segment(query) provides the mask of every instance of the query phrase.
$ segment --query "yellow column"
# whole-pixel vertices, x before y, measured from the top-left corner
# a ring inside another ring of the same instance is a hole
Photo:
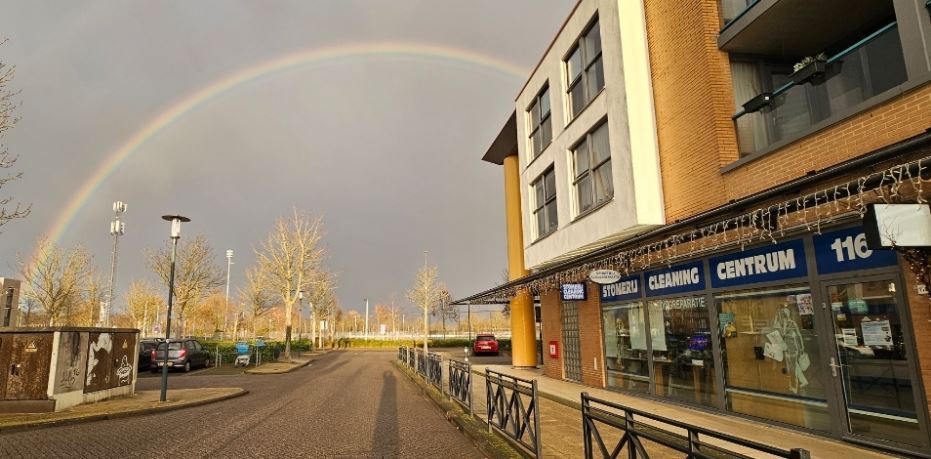
[[[518,158],[515,154],[505,158],[503,162],[505,178],[505,202],[506,218],[508,265],[509,280],[514,280],[529,274],[524,265],[519,171]],[[510,302],[512,357],[512,365],[516,367],[535,367],[537,363],[536,341],[534,309],[532,296],[526,291],[520,291]]]

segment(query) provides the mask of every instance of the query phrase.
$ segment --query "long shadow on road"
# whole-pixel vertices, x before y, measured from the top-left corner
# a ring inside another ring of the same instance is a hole
[[[399,452],[399,445],[400,439],[398,427],[397,388],[397,382],[394,373],[386,370],[383,374],[383,381],[381,394],[381,398],[376,418],[376,428],[371,449],[373,451],[377,451],[384,456],[396,456]]]

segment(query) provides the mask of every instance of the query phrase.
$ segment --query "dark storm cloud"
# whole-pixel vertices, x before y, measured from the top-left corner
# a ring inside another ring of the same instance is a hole
[[[330,267],[339,274],[339,296],[344,307],[358,308],[362,298],[385,299],[394,291],[402,298],[426,250],[457,297],[495,284],[505,264],[501,169],[479,160],[510,110],[523,79],[476,65],[398,56],[374,56],[307,65],[244,84],[200,106],[152,138],[102,183],[73,221],[61,242],[89,246],[103,272],[108,269],[110,202],[121,199],[129,204],[121,250],[119,285],[150,276],[143,265],[142,250],[163,243],[169,230],[158,215],[178,211],[193,217],[184,234],[206,234],[221,260],[225,248],[237,250],[233,288],[252,261],[251,251],[278,217],[294,206],[325,216]],[[16,167],[27,175],[2,191],[34,204],[32,216],[5,226],[0,239],[0,275],[10,275],[17,254],[30,250],[105,157],[176,100],[228,74],[290,52],[358,42],[404,41],[466,48],[531,69],[570,8],[572,0],[474,1],[338,1],[288,2],[3,2],[0,35],[10,39],[0,50],[3,61],[17,65],[16,88],[21,91],[20,123],[6,138],[10,150],[22,156]]]

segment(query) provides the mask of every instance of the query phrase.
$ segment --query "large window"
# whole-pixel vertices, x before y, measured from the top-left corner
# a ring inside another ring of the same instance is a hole
[[[715,297],[719,311],[719,327],[726,386],[726,403],[729,410],[818,430],[829,431],[831,422],[826,399],[823,370],[827,367],[819,347],[812,296],[809,288],[800,286],[796,288],[772,288],[723,293]]]
[[[531,159],[535,158],[550,144],[552,137],[552,130],[551,115],[549,96],[549,87],[545,86],[535,98],[528,110],[528,115],[530,123],[530,136],[529,134]]]
[[[604,305],[602,310],[604,331],[607,386],[645,393],[649,392],[649,357],[647,345],[647,335],[649,330],[645,322],[643,303],[638,301],[625,303]]]
[[[599,24],[597,18],[592,25],[581,36],[570,52],[566,62],[568,81],[568,92],[570,109],[573,119],[601,90],[605,84],[603,68],[601,42]]]
[[[608,127],[606,122],[588,134],[572,151],[573,173],[573,186],[575,191],[577,206],[577,213],[582,213],[599,204],[612,198],[614,193],[612,177]]]
[[[694,296],[655,300],[648,302],[655,391],[658,395],[706,405],[713,405],[717,393],[711,337],[708,314],[704,296]]]
[[[558,224],[557,213],[557,207],[554,169],[551,167],[532,184],[534,195],[534,206],[533,215],[536,222],[536,232],[535,239],[545,236],[556,229]]]

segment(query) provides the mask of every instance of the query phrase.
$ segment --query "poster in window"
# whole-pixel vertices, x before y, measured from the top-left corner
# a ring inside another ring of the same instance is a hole
[[[864,346],[878,346],[889,347],[893,345],[893,339],[889,320],[870,320],[864,319],[861,323],[861,328]]]
[[[635,309],[633,308],[627,310],[629,319],[630,329],[629,329],[631,345],[631,349],[642,350],[646,350],[646,335],[644,332],[644,326],[642,318],[642,311],[639,307]]]
[[[800,315],[813,315],[814,313],[812,302],[812,294],[799,294],[795,296],[796,305],[798,309]]]
[[[650,332],[652,348],[654,352],[658,351],[663,352],[667,351],[666,342],[666,338],[663,307],[662,302],[651,302],[649,311],[650,321]]]

